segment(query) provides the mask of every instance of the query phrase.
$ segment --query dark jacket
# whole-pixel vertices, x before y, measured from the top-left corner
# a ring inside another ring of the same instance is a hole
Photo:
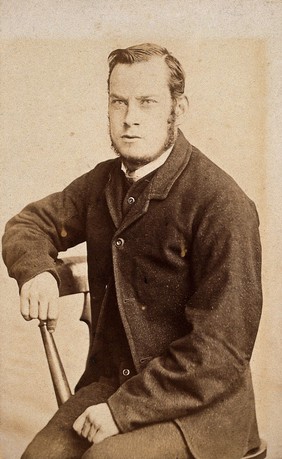
[[[95,169],[74,181],[65,190],[28,206],[8,223],[4,243],[4,256],[10,275],[16,278],[20,286],[36,274],[48,270],[56,276],[55,260],[59,252],[86,240],[94,327],[99,337],[99,317],[109,280],[109,273],[113,270],[119,310],[137,374],[123,383],[107,402],[120,429],[124,432],[155,422],[174,420],[182,431],[196,459],[239,459],[250,449],[259,445],[249,364],[261,314],[261,252],[258,228],[258,218],[254,205],[231,178],[196,149],[189,144],[180,132],[173,151],[163,166],[159,168],[146,188],[120,223],[114,203],[116,190],[112,179],[115,169],[120,167],[120,159],[110,160],[97,165]],[[88,361],[88,370],[99,376],[94,359]],[[95,338],[92,353],[95,354]]]

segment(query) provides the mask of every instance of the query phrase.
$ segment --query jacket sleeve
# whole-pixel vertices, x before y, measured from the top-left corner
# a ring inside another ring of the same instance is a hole
[[[126,432],[150,423],[172,420],[203,410],[215,403],[227,399],[242,383],[245,373],[248,368],[260,318],[262,301],[261,286],[261,249],[258,228],[258,218],[253,202],[246,200],[226,204],[218,200],[209,205],[196,229],[190,253],[194,289],[186,307],[187,334],[173,342],[164,354],[151,360],[144,370],[124,383],[108,400],[108,405],[121,432]]]
[[[36,275],[45,271],[51,272],[59,282],[55,261],[59,251],[63,251],[85,240],[85,226],[88,178],[89,173],[77,179],[61,192],[55,193],[45,198],[30,204],[8,222],[6,226],[3,238],[3,258],[10,276],[16,279],[20,289],[23,284]]]

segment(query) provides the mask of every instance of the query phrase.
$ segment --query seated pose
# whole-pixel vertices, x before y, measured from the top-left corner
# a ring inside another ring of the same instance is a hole
[[[86,240],[92,317],[92,345],[85,371],[77,385],[75,395],[62,405],[46,427],[36,436],[22,456],[26,459],[118,458],[123,459],[240,459],[260,444],[257,427],[252,383],[249,365],[261,315],[261,252],[257,213],[253,203],[230,177],[187,141],[179,127],[187,111],[188,102],[184,93],[185,79],[181,63],[164,48],[149,43],[113,51],[109,56],[108,103],[110,137],[116,158],[102,162],[61,191],[29,205],[8,222],[3,240],[4,258],[10,275],[16,279],[20,288],[21,313],[26,320],[37,319],[47,320],[49,330],[55,330],[58,314],[58,285],[60,281],[55,262],[59,253]]]

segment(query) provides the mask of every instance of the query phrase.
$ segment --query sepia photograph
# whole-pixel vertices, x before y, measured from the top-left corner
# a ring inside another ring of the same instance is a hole
[[[56,0],[1,0],[1,233],[2,237],[0,359],[0,459],[282,459],[282,367],[281,363],[282,293],[281,74],[282,2],[278,0],[157,0],[153,1]]]

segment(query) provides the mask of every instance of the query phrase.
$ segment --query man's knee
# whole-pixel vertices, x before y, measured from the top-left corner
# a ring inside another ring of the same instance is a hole
[[[26,449],[21,457],[21,459],[46,459],[46,449],[44,448],[39,447],[39,448],[35,445],[34,447],[34,442],[32,442]],[[50,451],[49,449],[48,453],[50,452],[52,454],[51,448],[53,447],[50,444]]]
[[[90,445],[86,439],[82,439],[72,432],[68,435],[53,435],[55,436],[46,435],[44,430],[38,435],[37,435],[24,452],[21,459],[76,459],[81,458],[82,455]]]
[[[125,459],[124,456],[120,456],[118,455],[119,453],[115,445],[115,442],[112,442],[111,439],[107,439],[96,445],[92,445],[83,455],[81,459],[111,459],[116,458]]]
[[[65,458],[65,456],[62,450],[62,455],[58,448],[58,444],[54,449],[51,442],[50,445],[47,449],[45,445],[37,445],[32,442],[26,449],[21,457],[21,459],[54,459]]]
[[[21,457],[21,459],[36,459],[36,458],[33,454],[32,452],[31,452],[27,449],[23,454]]]
[[[130,442],[124,442],[124,435],[117,435],[115,436],[109,437],[104,440],[100,443],[94,444],[89,448],[87,450],[83,455],[81,459],[126,459],[134,457],[132,452],[132,448],[130,446]]]
[[[44,459],[45,457],[45,448],[40,446],[36,440],[35,438],[28,446],[21,457],[21,459]],[[52,445],[50,445],[50,450],[52,447]]]

